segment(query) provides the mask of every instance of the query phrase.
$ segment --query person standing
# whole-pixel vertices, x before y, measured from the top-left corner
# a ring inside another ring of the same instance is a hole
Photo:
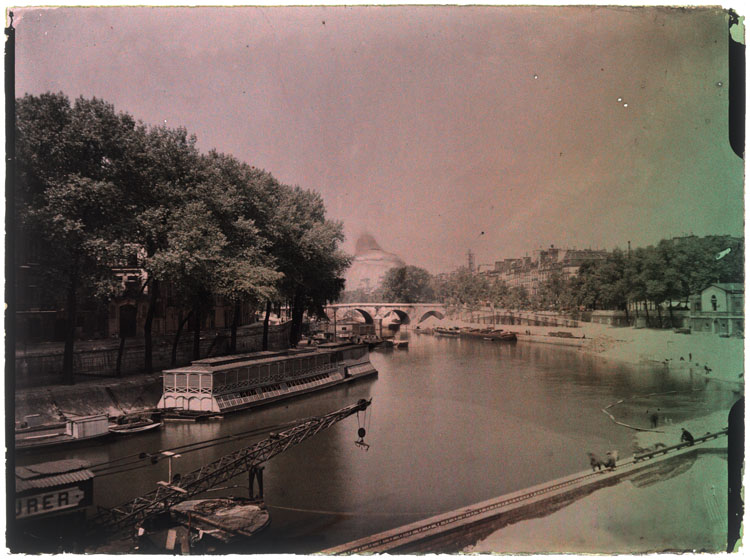
[[[682,428],[682,431],[681,442],[686,442],[690,444],[688,445],[693,445],[694,443],[694,438],[692,434],[684,428]]]

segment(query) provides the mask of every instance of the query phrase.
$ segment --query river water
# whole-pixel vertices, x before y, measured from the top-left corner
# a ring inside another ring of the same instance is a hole
[[[511,344],[469,339],[441,338],[411,333],[409,350],[374,351],[370,356],[380,375],[286,402],[201,423],[167,423],[162,430],[80,449],[62,450],[20,457],[24,464],[77,456],[98,465],[128,455],[173,448],[184,444],[330,412],[363,398],[374,399],[366,415],[352,416],[267,462],[264,475],[265,497],[272,519],[270,527],[240,550],[247,552],[286,552],[309,553],[589,468],[586,453],[617,449],[621,457],[630,455],[634,431],[614,423],[601,409],[614,402],[625,399],[610,410],[622,422],[647,428],[650,412],[659,407],[660,422],[675,423],[729,408],[736,398],[725,386],[685,372],[672,373],[660,367],[617,364],[568,348],[522,342]],[[167,462],[138,461],[135,469],[95,479],[95,504],[112,507],[153,489],[158,480],[167,480]],[[173,463],[176,472],[187,472],[240,446],[236,442],[187,453]],[[242,475],[223,489],[205,496],[247,495],[247,476]],[[368,451],[354,444],[359,426],[367,428]]]

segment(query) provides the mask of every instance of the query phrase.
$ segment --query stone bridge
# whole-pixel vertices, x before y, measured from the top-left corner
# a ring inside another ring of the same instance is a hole
[[[416,325],[432,316],[442,319],[447,315],[445,305],[437,303],[349,303],[328,305],[325,309],[326,313],[331,321],[335,314],[340,321],[348,312],[358,312],[365,320],[366,324],[373,324],[377,318],[386,322],[390,319],[394,320],[397,318],[400,323],[404,325],[412,324]]]
[[[397,322],[403,325],[417,325],[429,317],[434,316],[441,320],[445,318],[472,323],[491,325],[500,323],[514,325],[578,327],[580,319],[566,315],[552,312],[515,310],[487,307],[482,307],[471,309],[465,306],[448,309],[446,305],[441,303],[347,303],[328,305],[325,310],[329,320],[333,320],[335,315],[340,320],[352,312],[357,312],[362,316],[367,324],[372,324],[377,320],[383,320],[383,324]]]

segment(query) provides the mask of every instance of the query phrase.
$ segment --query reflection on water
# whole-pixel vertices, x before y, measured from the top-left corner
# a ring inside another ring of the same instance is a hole
[[[176,447],[187,443],[328,412],[364,398],[374,398],[365,418],[351,417],[269,461],[264,474],[265,497],[272,516],[272,526],[242,550],[257,552],[311,552],[588,468],[587,451],[629,450],[633,432],[613,423],[600,409],[620,399],[642,394],[678,391],[666,397],[627,400],[618,406],[615,413],[647,427],[646,408],[657,404],[676,421],[704,415],[720,407],[728,410],[734,397],[724,387],[664,370],[615,364],[566,348],[521,343],[513,344],[411,335],[409,350],[376,351],[371,356],[380,376],[273,406],[227,416],[222,421],[166,424],[164,430],[89,448],[30,456],[26,463],[77,455],[97,464],[121,456]],[[167,479],[166,463],[162,463],[96,480],[95,501],[109,507],[153,488],[156,481]],[[237,447],[236,441],[186,454],[175,462],[175,471],[187,472]],[[366,427],[369,452],[355,445],[359,425]],[[244,475],[231,483],[244,496],[247,479]]]

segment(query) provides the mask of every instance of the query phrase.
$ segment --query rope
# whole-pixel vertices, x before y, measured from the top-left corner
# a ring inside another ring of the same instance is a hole
[[[657,392],[640,395],[632,395],[629,397],[623,398],[604,407],[601,411],[610,417],[613,423],[636,431],[658,433],[666,433],[662,430],[650,428],[645,428],[633,426],[617,420],[608,410],[609,409],[628,400],[632,400],[638,398],[642,398],[656,396],[661,396],[670,394],[689,393],[699,391],[706,391],[702,388],[700,389],[691,389],[687,391],[683,391],[679,392],[675,390],[664,392]]]
[[[646,428],[641,428],[630,425],[616,420],[614,416],[608,412],[605,407],[605,409],[601,409],[604,413],[608,415],[613,422],[618,425],[632,429],[636,431],[640,431],[660,433],[665,433],[661,430],[652,429]]]

